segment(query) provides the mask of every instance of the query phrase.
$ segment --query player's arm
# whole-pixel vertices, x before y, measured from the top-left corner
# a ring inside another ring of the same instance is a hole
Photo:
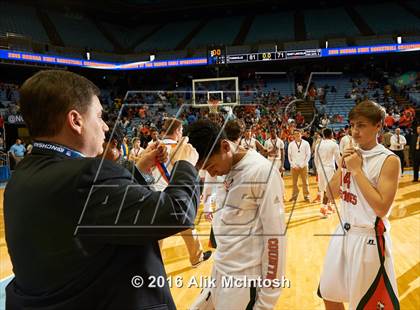
[[[264,147],[259,141],[255,139],[255,141],[256,147],[259,152],[264,155],[266,155],[268,151],[264,148]]]
[[[394,200],[396,194],[400,172],[400,162],[398,157],[394,156],[389,156],[385,161],[382,167],[382,170],[379,177],[377,189],[373,186],[361,168],[361,166],[351,170],[352,174],[361,192],[366,200],[373,209],[378,217],[384,217],[388,212]],[[352,160],[359,155],[355,154],[348,159]],[[345,165],[350,169],[347,160]]]
[[[262,236],[254,236],[257,238],[263,238],[264,248],[262,258],[262,270],[261,279],[270,279],[273,285],[277,283],[281,285],[283,276],[285,276],[286,239],[285,235],[285,225],[283,199],[283,182],[278,171],[271,173],[267,171],[265,174],[270,176],[268,183],[264,184],[259,183],[255,185],[256,189],[253,195],[258,195],[262,199],[258,199],[259,204],[259,215],[258,217],[261,221],[263,231]],[[256,302],[253,309],[274,309],[281,292],[281,287],[264,287],[259,291]]]
[[[282,149],[281,147],[281,153],[280,151],[281,157],[280,168],[283,169],[284,169],[285,155],[285,151],[284,144]]]
[[[291,148],[291,143],[289,143],[288,148],[288,159],[290,164],[290,168],[292,169],[296,166],[295,165],[293,161],[293,158]]]
[[[309,162],[311,158],[311,149],[309,144],[310,143],[306,144],[306,149],[305,147],[306,151],[305,162],[307,166],[309,166]]]

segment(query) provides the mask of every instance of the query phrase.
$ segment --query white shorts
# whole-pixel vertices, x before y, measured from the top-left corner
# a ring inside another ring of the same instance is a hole
[[[329,181],[330,181],[333,176],[335,172],[335,169],[333,168],[327,167],[321,168],[323,167],[317,167],[318,181],[318,186],[319,190],[321,193],[325,191],[326,191],[327,186]]]
[[[399,309],[398,296],[392,257],[391,242],[388,232],[376,234],[374,228],[366,228],[346,226],[350,224],[344,224],[345,230],[340,224],[331,239],[325,260],[318,290],[318,296],[328,301],[339,302],[349,302],[349,309]]]
[[[224,287],[221,285],[222,279],[222,275],[213,265],[212,278],[216,278],[216,283],[215,287],[204,288],[200,294],[189,308],[191,310],[238,310],[253,309],[257,296],[257,288],[253,287]],[[241,276],[237,277],[241,279]]]

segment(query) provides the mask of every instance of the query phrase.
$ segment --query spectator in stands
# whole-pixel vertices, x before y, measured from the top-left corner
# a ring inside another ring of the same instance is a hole
[[[305,122],[305,117],[301,114],[300,110],[299,112],[297,112],[295,119],[297,127],[298,128],[302,128],[304,126]]]
[[[391,129],[394,125],[395,121],[393,116],[392,113],[388,113],[384,120],[384,123],[387,128]]]
[[[123,117],[122,122],[121,120],[121,124],[122,128],[127,129],[129,127],[130,123],[130,122],[127,117]]]
[[[393,113],[394,123],[395,125],[399,126],[400,114],[398,110],[395,110]]]
[[[121,153],[122,157],[124,160],[128,160],[129,152],[128,140],[127,136],[124,136],[123,141],[121,145]]]
[[[403,175],[404,167],[404,156],[403,152],[404,148],[407,143],[405,138],[402,134],[401,136],[401,132],[400,128],[396,128],[395,133],[395,134],[391,136],[390,143],[390,150],[394,152],[400,159],[401,167],[401,171]]]
[[[399,121],[399,127],[403,130],[407,128],[410,128],[412,124],[413,120],[413,118],[410,111],[405,110],[402,114],[402,115]]]
[[[390,130],[387,128],[385,128],[384,131],[383,136],[382,143],[385,147],[389,149],[391,144],[391,138],[392,134]]]
[[[322,128],[327,128],[330,123],[330,121],[328,115],[325,113],[322,117],[320,121],[319,127]]]
[[[23,160],[26,150],[25,146],[22,144],[22,140],[19,138],[17,138],[15,144],[12,145],[9,151],[13,158],[15,162],[15,165],[19,164],[20,161]]]
[[[152,127],[150,130],[150,135],[151,139],[148,143],[148,145],[153,144],[151,143],[155,143],[159,141],[159,133],[156,127]]]

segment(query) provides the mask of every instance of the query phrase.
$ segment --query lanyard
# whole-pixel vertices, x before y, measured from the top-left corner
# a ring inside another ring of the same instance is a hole
[[[171,176],[167,168],[165,163],[159,163],[157,160],[156,162],[156,167],[160,173],[163,179],[169,184],[169,179],[170,181]],[[163,142],[163,143],[165,146],[169,146],[173,149],[177,147],[177,143],[167,143]]]
[[[75,158],[85,157],[83,154],[77,151],[73,150],[61,145],[53,144],[50,143],[37,141],[38,142],[34,142],[33,147],[33,149],[46,150],[52,151],[66,156],[68,157]]]
[[[277,138],[274,140],[276,142],[273,142],[273,140],[270,138],[271,143],[274,150],[275,151],[277,151]]]
[[[296,144],[298,149],[298,153],[300,153],[300,148],[302,144],[302,142],[301,140],[299,144],[295,141]]]

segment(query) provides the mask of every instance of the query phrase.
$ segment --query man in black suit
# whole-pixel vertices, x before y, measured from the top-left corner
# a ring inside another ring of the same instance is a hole
[[[184,143],[181,147],[184,160],[178,160],[168,186],[163,192],[152,192],[147,185],[151,168],[166,155],[164,148],[157,145],[148,148],[136,165],[138,169],[133,173],[108,160],[95,157],[103,152],[103,142],[108,127],[101,118],[102,107],[98,99],[99,90],[93,83],[81,76],[66,71],[41,71],[26,81],[20,89],[20,108],[31,135],[35,140],[32,153],[22,161],[7,185],[5,192],[4,211],[6,239],[15,277],[6,289],[6,309],[22,309],[70,310],[85,309],[176,309],[166,281],[166,276],[157,241],[191,227],[194,221],[199,200],[199,184],[195,166],[199,155],[192,146]]]
[[[420,125],[419,123],[416,127],[416,131],[412,133],[410,144],[410,151],[413,164],[413,182],[419,182],[419,177],[420,157]]]

